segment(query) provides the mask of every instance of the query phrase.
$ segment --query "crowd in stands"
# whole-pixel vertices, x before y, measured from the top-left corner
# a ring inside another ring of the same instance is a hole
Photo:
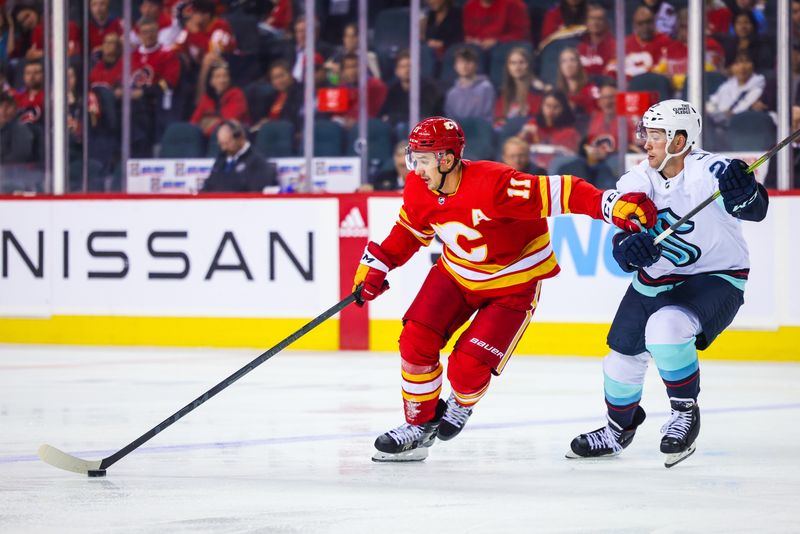
[[[627,142],[620,143],[615,103],[617,68],[623,68],[631,89],[658,91],[661,97],[686,97],[688,0],[642,0],[626,2],[625,63],[617,66],[612,3],[599,0],[423,0],[420,109],[423,117],[442,113],[460,120],[467,134],[467,158],[501,159],[521,169],[539,172],[571,172],[608,187],[618,175],[617,151],[640,151],[633,137],[634,118],[625,118]],[[317,94],[315,120],[325,134],[324,155],[353,155],[358,111],[358,0],[317,0],[317,19],[311,22],[302,14],[302,0],[134,0],[133,24],[130,35],[131,158],[175,156],[170,140],[189,128],[200,132],[201,143],[182,157],[216,156],[220,149],[215,131],[228,120],[242,124],[255,150],[267,157],[302,154],[305,61],[313,61]],[[736,136],[744,115],[756,114],[769,120],[743,122],[758,130],[762,143],[747,150],[761,150],[775,144],[776,98],[775,75],[775,3],[757,0],[706,0],[706,70],[707,110],[705,146],[714,150],[742,150]],[[120,148],[123,48],[122,0],[89,0],[88,53],[82,51],[81,2],[69,3],[67,94],[71,176],[80,176],[84,134],[88,130],[88,154],[100,188],[113,187],[120,174]],[[398,153],[408,131],[411,60],[408,49],[409,2],[398,0],[370,0],[367,95],[371,188],[400,188],[405,177]],[[44,156],[43,0],[0,0],[0,164],[41,164]],[[791,1],[793,116],[800,122],[800,0]],[[313,58],[305,57],[305,27],[314,23],[316,50]],[[88,77],[89,94],[83,95],[83,77]],[[285,143],[269,142],[283,136]]]

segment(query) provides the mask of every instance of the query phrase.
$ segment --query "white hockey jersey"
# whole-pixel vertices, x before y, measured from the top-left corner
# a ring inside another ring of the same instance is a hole
[[[653,295],[673,287],[689,276],[700,274],[716,274],[743,290],[749,270],[749,252],[741,230],[741,222],[726,212],[720,197],[715,202],[703,209],[662,242],[662,256],[655,264],[640,271],[634,281],[634,287],[642,294]],[[685,159],[684,170],[677,176],[667,180],[644,160],[617,181],[617,189],[624,193],[637,191],[646,193],[654,202],[658,210],[658,219],[654,228],[648,231],[653,235],[657,236],[695,207],[718,190],[718,179],[731,161],[721,156],[700,150],[693,150]]]

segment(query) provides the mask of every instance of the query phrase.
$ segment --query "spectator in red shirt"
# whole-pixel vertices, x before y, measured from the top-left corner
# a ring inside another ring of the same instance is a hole
[[[31,39],[29,48],[22,48],[18,49],[20,55],[24,54],[27,60],[43,58],[44,52],[44,27],[39,14],[37,10],[32,7],[21,7],[17,14],[16,18],[24,34],[27,31],[31,31]],[[77,56],[81,51],[80,41],[81,43],[80,30],[75,22],[69,20],[68,27],[68,35],[67,52],[68,56]]]
[[[232,119],[245,123],[250,122],[246,98],[242,90],[232,85],[228,66],[224,61],[210,65],[205,91],[191,118],[191,122],[201,128],[206,136],[210,136],[214,132],[215,128],[225,120]]]
[[[465,42],[477,45],[485,50],[490,48],[499,42],[526,41],[530,39],[530,22],[525,4],[520,0],[468,0],[463,9],[463,23]]]
[[[577,50],[580,56],[582,65],[588,76],[597,77],[605,74],[609,65],[616,62],[616,44],[614,36],[610,30],[608,16],[605,8],[598,4],[592,4],[587,7],[586,26],[587,31],[581,39],[577,46]]]
[[[641,5],[635,10],[632,18],[633,26],[633,33],[625,38],[625,73],[629,78],[650,71],[664,59],[667,49],[675,43],[666,35],[655,31],[655,17],[648,7]],[[615,69],[613,66],[610,70]]]
[[[43,66],[41,61],[35,60],[26,62],[23,72],[23,76],[24,90],[15,95],[18,112],[19,123],[28,123],[41,124],[43,120],[44,100],[45,95],[43,85],[44,79]]]
[[[343,116],[332,116],[332,120],[340,121],[345,127],[350,128],[357,122],[359,105],[358,82],[358,67],[359,59],[357,54],[349,53],[342,57],[340,82],[340,86],[348,88],[348,109]],[[386,85],[380,79],[370,76],[367,80],[367,113],[369,118],[376,118],[380,112],[388,92]]]
[[[614,83],[607,81],[601,83],[599,88],[598,109],[592,113],[585,141],[582,148],[589,166],[594,168],[601,162],[607,161],[609,157],[619,150],[618,119],[616,112],[616,101],[617,89]],[[636,143],[634,121],[626,116],[627,146],[627,152],[642,152]],[[612,161],[610,167],[615,167]]]
[[[557,39],[579,35],[586,31],[587,0],[560,0],[559,5],[555,6],[546,12],[542,25],[541,38],[539,46],[540,49]]]
[[[122,94],[121,84],[122,78],[122,61],[120,60],[122,53],[122,44],[119,36],[113,32],[105,35],[101,49],[101,58],[95,65],[90,72],[89,79],[91,86],[103,86],[113,91],[116,98],[121,98]]]
[[[139,7],[139,11],[141,16],[140,20],[147,19],[157,20],[159,29],[158,34],[158,42],[166,48],[172,48],[175,44],[181,28],[165,8],[163,0],[143,0]],[[132,44],[136,47],[142,43],[139,34],[139,21],[132,27],[130,39]]]
[[[534,164],[547,169],[555,155],[576,155],[581,137],[575,127],[575,118],[566,95],[558,90],[553,90],[546,93],[543,98],[541,108],[535,118],[531,119],[521,130],[519,136],[535,145],[542,145],[532,160]]]
[[[14,23],[14,37],[15,43],[10,57],[25,57],[29,49],[32,47],[34,30],[39,23],[40,17],[39,13],[34,7],[22,4],[15,7],[10,18]]]
[[[543,91],[551,89],[535,76],[532,71],[530,54],[525,47],[515,47],[510,50],[507,56],[503,76],[498,98],[495,105],[495,126],[501,126],[509,119],[517,117],[530,117],[540,109]]]
[[[118,18],[110,16],[109,7],[109,0],[90,0],[90,13],[88,29],[89,37],[89,47],[92,55],[97,59],[100,55],[100,49],[106,34],[111,33],[115,33],[121,36],[123,32],[122,22]]]
[[[705,3],[707,32],[713,35],[720,34],[727,34],[732,20],[732,13],[722,0],[706,0]]]
[[[653,70],[671,77],[674,89],[679,90],[683,88],[688,68],[688,8],[682,8],[678,14],[678,23],[677,38],[667,50],[665,60]],[[724,51],[721,44],[708,35],[705,40],[705,71],[721,71],[724,67]]]
[[[586,117],[595,110],[598,93],[597,87],[589,81],[580,61],[580,56],[575,48],[566,48],[559,54],[559,64],[556,87],[567,95],[576,117]]]
[[[191,12],[183,29],[178,36],[176,44],[182,51],[193,71],[199,67],[198,80],[206,80],[211,64],[222,61],[222,54],[232,52],[236,49],[237,45],[231,28],[227,21],[216,17],[216,4],[210,0],[191,0]],[[198,83],[196,99],[198,103],[204,94],[205,83]]]

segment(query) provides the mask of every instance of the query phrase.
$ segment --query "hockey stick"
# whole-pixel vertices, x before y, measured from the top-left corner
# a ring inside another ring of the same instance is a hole
[[[681,226],[721,195],[720,191],[716,191],[710,197],[706,199],[684,216],[671,225],[654,239],[653,244],[656,245],[665,239]],[[751,173],[762,164],[771,158],[780,150],[799,137],[800,137],[800,128],[775,146],[757,160],[747,167],[747,173]]]
[[[276,345],[260,355],[154,427],[120,450],[101,460],[85,460],[66,453],[52,446],[45,444],[39,448],[38,455],[45,462],[53,466],[64,470],[95,477],[105,476],[106,469],[148,441],[162,431],[266,361],[334,315],[338,313],[356,300],[360,295],[360,286],[356,291],[318,316]]]

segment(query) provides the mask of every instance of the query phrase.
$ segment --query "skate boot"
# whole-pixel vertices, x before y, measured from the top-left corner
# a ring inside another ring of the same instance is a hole
[[[608,425],[586,434],[582,434],[573,439],[570,445],[570,451],[566,452],[566,457],[571,459],[582,458],[593,458],[615,456],[621,453],[631,442],[638,426],[642,424],[646,417],[645,411],[637,405],[632,425],[624,429],[608,417]]]
[[[378,462],[398,462],[423,461],[428,455],[428,448],[432,446],[436,438],[437,431],[446,405],[444,401],[440,399],[437,405],[436,412],[434,419],[421,425],[414,425],[406,423],[379,436],[374,443],[377,452],[373,455],[372,460]]]
[[[472,408],[462,407],[456,400],[452,392],[446,404],[446,409],[443,416],[438,430],[437,437],[442,440],[449,440],[457,436],[464,427],[472,412]]]
[[[696,446],[695,441],[699,433],[700,425],[700,419],[699,408],[695,400],[689,399],[670,398],[671,410],[670,420],[665,423],[661,430],[664,435],[661,441],[660,448],[661,452],[666,454],[665,467],[669,468],[684,460],[695,452]]]

